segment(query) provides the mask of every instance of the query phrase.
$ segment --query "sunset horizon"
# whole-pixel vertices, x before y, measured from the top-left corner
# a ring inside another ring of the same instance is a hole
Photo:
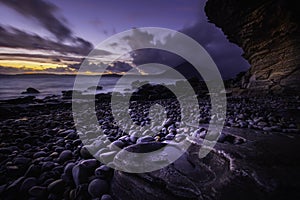
[[[22,74],[31,73],[76,74],[78,67],[81,63],[92,50],[104,40],[119,32],[125,31],[133,28],[140,24],[146,27],[163,27],[177,30],[186,34],[193,38],[206,48],[216,62],[223,76],[227,78],[232,78],[241,71],[245,71],[248,67],[247,62],[241,57],[242,51],[236,46],[230,43],[223,35],[220,30],[207,22],[204,10],[205,1],[201,2],[194,0],[188,2],[180,0],[172,3],[156,1],[146,4],[133,0],[127,2],[135,5],[133,8],[123,9],[123,4],[106,3],[105,6],[100,2],[89,2],[75,1],[72,7],[68,7],[66,3],[54,0],[55,1],[37,1],[34,8],[30,8],[25,1],[18,5],[8,1],[0,1],[1,18],[6,19],[5,22],[0,24],[0,74]],[[134,68],[144,61],[136,60],[131,56],[127,56],[125,60],[120,60]],[[147,18],[145,15],[154,12],[158,7],[173,12],[162,12],[153,18]],[[112,8],[113,11],[115,6],[117,18],[109,17],[103,9]],[[220,57],[220,52],[216,49],[217,45],[224,49],[229,56],[225,57]],[[199,37],[193,32],[200,30],[202,26],[207,27]],[[73,12],[74,10],[85,13],[81,19]],[[147,9],[146,13],[140,13],[136,10],[140,10]],[[214,41],[210,38],[213,37],[223,38]],[[44,10],[43,13],[35,9],[40,8]],[[94,9],[100,4],[98,12]],[[121,73],[116,72],[112,69],[110,73]],[[110,52],[100,52],[104,55]],[[179,61],[175,66],[181,64]],[[160,17],[162,20],[155,19]],[[226,51],[228,48],[232,51]],[[96,4],[93,8],[92,4]]]

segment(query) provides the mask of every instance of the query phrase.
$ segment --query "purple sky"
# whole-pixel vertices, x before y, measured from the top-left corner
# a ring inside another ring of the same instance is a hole
[[[208,23],[204,10],[205,0],[118,0],[36,0],[23,0],[8,2],[10,1],[0,0],[0,27],[5,30],[0,31],[0,36],[4,39],[0,40],[0,53],[10,53],[15,52],[3,47],[47,51],[52,48],[55,52],[59,49],[65,53],[83,55],[103,40],[116,33],[127,30],[134,27],[145,27],[150,26],[167,28],[180,31],[192,37],[200,43],[210,54],[216,63],[224,77],[230,77],[248,68],[248,64],[241,56],[243,51],[235,45],[229,43],[221,31],[212,24]],[[20,44],[20,41],[29,40],[32,35],[37,35],[41,38],[35,38],[32,43]],[[22,38],[18,41],[9,43],[4,38],[17,38]],[[14,33],[17,31],[11,31],[11,26],[19,30],[18,34]],[[73,52],[71,47],[76,46],[79,52]],[[34,47],[30,44],[34,43]]]

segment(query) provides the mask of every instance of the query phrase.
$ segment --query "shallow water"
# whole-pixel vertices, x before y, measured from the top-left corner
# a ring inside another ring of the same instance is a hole
[[[41,92],[35,97],[39,98],[43,98],[50,95],[61,95],[61,91],[66,90],[72,90],[76,76],[70,75],[36,75],[0,75],[0,99],[9,99],[21,97],[26,95],[20,94],[29,87],[33,87]],[[111,92],[115,89],[119,92],[125,92],[126,89],[131,89],[130,82],[137,80],[143,81],[143,79],[147,77],[136,76],[128,77],[128,84],[120,84],[116,86],[115,85],[119,78],[110,76],[108,77],[105,76],[100,78],[99,84],[104,88],[95,92],[97,93],[104,93]],[[97,82],[99,78],[98,76],[81,76],[83,81],[79,86],[82,87],[82,91],[88,94],[94,92],[86,89],[91,86],[94,86],[93,82]],[[177,81],[173,79],[166,79],[165,82],[169,84],[169,83],[173,84]],[[153,83],[159,82],[158,78],[152,77]]]

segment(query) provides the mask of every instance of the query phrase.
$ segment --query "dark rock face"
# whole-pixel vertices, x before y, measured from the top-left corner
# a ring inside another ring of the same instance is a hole
[[[117,200],[138,199],[150,200],[181,199],[207,200],[258,199],[264,200],[269,199],[294,199],[299,197],[298,190],[300,184],[299,163],[298,159],[300,156],[293,153],[295,148],[299,145],[300,137],[295,135],[296,138],[291,138],[276,134],[270,136],[250,130],[246,130],[241,133],[239,129],[229,128],[230,132],[237,136],[244,136],[248,141],[242,144],[218,143],[215,147],[205,158],[198,158],[199,148],[205,148],[199,143],[192,145],[186,153],[173,163],[168,166],[154,172],[136,174],[126,173],[116,170],[112,181],[111,190],[113,198]],[[268,152],[262,150],[268,148]]]
[[[29,87],[30,88],[25,89],[27,90],[21,93],[23,94],[36,94],[40,93],[37,89]]]
[[[235,0],[209,0],[206,5],[205,10],[210,22],[221,28],[231,42],[235,43],[244,49],[244,57],[248,60],[251,65],[250,70],[243,76],[240,87],[254,91],[266,91],[276,93],[299,91],[300,85],[300,56],[300,7],[297,1],[269,0],[247,0],[243,1]]]

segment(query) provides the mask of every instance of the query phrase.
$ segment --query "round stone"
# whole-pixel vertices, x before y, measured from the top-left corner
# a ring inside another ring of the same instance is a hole
[[[109,190],[109,186],[108,182],[102,179],[93,179],[95,180],[91,181],[88,187],[88,191],[90,195],[94,198],[99,198],[104,194],[106,194]]]
[[[65,150],[61,152],[58,159],[60,162],[64,162],[68,160],[72,159],[73,156],[72,151],[68,150]]]

